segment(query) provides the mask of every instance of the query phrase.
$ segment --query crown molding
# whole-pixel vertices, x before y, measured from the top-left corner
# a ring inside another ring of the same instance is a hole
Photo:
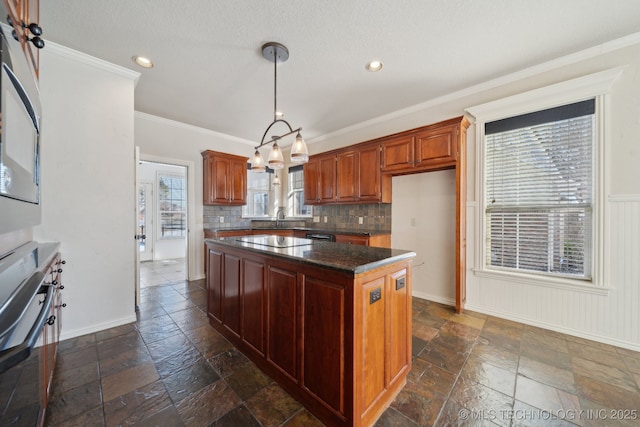
[[[57,44],[53,42],[47,41],[46,47],[46,51],[72,60],[78,62],[116,74],[134,81],[134,86],[138,83],[141,73],[129,69],[95,57],[70,48]]]
[[[607,42],[552,60],[526,68],[522,70],[453,92],[406,108],[340,129],[336,131],[309,139],[306,143],[311,144],[372,126],[422,111],[450,102],[528,78],[569,65],[573,64],[634,45],[640,44],[640,31],[611,41]]]
[[[219,132],[200,127],[182,122],[138,111],[135,111],[135,117],[138,118],[154,122],[177,128],[220,138],[227,140],[244,144],[254,147],[255,146],[255,142]]]

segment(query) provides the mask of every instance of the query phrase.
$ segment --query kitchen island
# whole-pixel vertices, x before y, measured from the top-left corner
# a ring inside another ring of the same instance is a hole
[[[373,424],[404,386],[411,364],[411,265],[415,252],[271,235],[249,235],[206,240],[208,315],[210,324],[324,423],[333,426],[368,426]]]

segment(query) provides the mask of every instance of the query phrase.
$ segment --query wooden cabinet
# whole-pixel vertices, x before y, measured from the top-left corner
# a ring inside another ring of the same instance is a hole
[[[203,159],[203,204],[208,205],[242,205],[246,204],[247,185],[247,157],[238,156],[206,150],[202,153]]]
[[[381,176],[380,165],[380,144],[359,144],[350,149],[340,151],[336,154],[337,164],[336,177],[337,189],[337,203],[362,203],[391,202],[391,179],[387,176]]]
[[[295,383],[298,383],[298,329],[300,325],[298,317],[299,310],[298,297],[298,275],[294,268],[271,265],[268,268],[267,291],[267,350],[266,361]]]
[[[357,192],[357,200],[360,202],[374,202],[391,203],[391,177],[387,176],[382,176],[380,167],[381,159],[381,149],[378,143],[360,146],[356,152],[357,178],[356,184]]]
[[[405,132],[381,140],[382,152],[382,164],[381,169],[383,173],[400,174],[414,173],[455,167],[457,162],[459,149],[458,142],[461,132],[460,128],[463,118],[458,118],[424,127],[416,130]]]
[[[215,274],[207,274],[206,278],[207,288],[207,298],[208,316],[210,321],[215,321],[218,323],[222,323],[222,306],[223,284],[223,279],[220,273]],[[206,271],[221,272],[223,264],[223,256],[221,252],[205,247],[206,251]]]
[[[267,294],[265,289],[266,267],[264,263],[259,260],[248,259],[244,259],[242,266],[243,273],[242,288],[242,306],[241,310],[242,326],[242,330],[241,334],[243,342],[258,355],[263,356],[265,349],[265,298]]]
[[[311,205],[318,204],[334,203],[336,200],[336,160],[335,155],[323,155],[310,158],[309,162],[304,165],[304,180],[305,204]]]
[[[369,236],[359,235],[353,235],[335,234],[335,242],[338,243],[356,244],[357,245],[369,246]]]
[[[336,155],[336,179],[337,201],[340,202],[352,202],[356,200],[358,196],[357,181],[357,154],[355,150],[347,150]]]
[[[10,16],[14,30],[15,30],[32,72],[36,79],[39,77],[39,49],[26,39],[35,37],[29,29],[22,25],[23,22],[27,27],[31,24],[39,25],[39,0],[4,0],[8,15]],[[6,17],[2,17],[4,20]]]
[[[376,144],[359,144],[344,149],[336,150],[311,157],[308,163],[304,165],[305,181],[305,203],[313,205],[324,204],[391,203],[391,177],[381,175],[380,168],[380,146]]]
[[[391,234],[380,234],[368,236],[369,235],[355,235],[339,234],[335,234],[335,241],[338,243],[343,243],[367,246],[380,247],[390,248],[391,240]]]
[[[392,137],[385,140],[381,143],[382,153],[382,158],[381,171],[386,172],[401,171],[413,167],[414,158],[415,138],[413,135],[399,135],[401,136]]]
[[[404,386],[411,364],[411,260],[402,260],[359,274],[325,269],[305,262],[297,262],[226,245],[221,242],[207,241],[208,258],[207,283],[209,297],[207,310],[211,325],[327,425],[338,426],[371,426]],[[240,319],[240,334],[234,324]],[[221,315],[219,301],[224,301]]]
[[[237,336],[240,336],[240,331],[241,315],[240,311],[241,303],[241,258],[229,254],[225,254],[223,258],[223,278],[222,283],[223,287],[222,294],[222,323],[233,333]]]
[[[44,421],[45,411],[48,404],[50,388],[53,376],[62,323],[62,310],[65,305],[62,301],[62,289],[64,289],[62,282],[62,278],[63,266],[65,262],[61,260],[59,252],[52,259],[50,263],[44,267],[45,277],[44,282],[49,287],[53,288],[53,302],[49,310],[49,313],[41,334],[41,345],[37,351],[39,351],[40,375],[40,404],[41,409],[38,425],[43,425]]]
[[[378,140],[382,147],[381,172],[385,175],[402,175],[448,169],[456,169],[456,233],[455,237],[456,281],[456,311],[462,313],[466,299],[466,286],[465,281],[466,265],[466,131],[470,123],[464,116],[445,121],[382,138]]]

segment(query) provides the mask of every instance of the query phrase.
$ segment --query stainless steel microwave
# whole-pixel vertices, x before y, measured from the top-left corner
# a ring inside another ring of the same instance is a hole
[[[0,142],[0,234],[39,224],[41,212],[40,203],[40,148],[41,110],[38,87],[34,76],[19,42],[12,35],[13,28],[3,23],[0,23]]]

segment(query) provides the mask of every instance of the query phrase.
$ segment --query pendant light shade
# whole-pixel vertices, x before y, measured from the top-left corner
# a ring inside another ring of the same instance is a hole
[[[308,154],[308,150],[305,142],[299,132],[298,133],[294,143],[291,149],[290,158],[291,162],[297,164],[304,163],[308,162],[309,157]]]
[[[268,164],[270,168],[276,170],[284,168],[284,160],[282,152],[276,142],[274,142],[272,149],[269,155]]]
[[[274,118],[265,131],[259,145],[255,147],[256,151],[251,163],[251,169],[255,171],[265,171],[266,167],[258,149],[267,144],[273,143],[272,149],[269,155],[268,162],[269,167],[276,170],[284,168],[284,159],[281,151],[277,143],[281,138],[297,133],[296,138],[291,150],[291,162],[299,164],[308,162],[308,151],[305,142],[300,133],[301,127],[294,130],[288,122],[282,118],[282,114],[277,110],[277,64],[280,62],[286,62],[289,57],[289,52],[285,45],[275,42],[270,42],[262,45],[262,53],[264,58],[274,63]],[[265,141],[267,134],[273,126],[278,123],[282,123],[287,126],[289,131],[281,135],[274,136],[269,140]]]
[[[251,170],[255,172],[265,172],[266,170],[266,166],[264,160],[261,155],[259,151],[256,149],[256,150],[253,157],[251,161]]]

